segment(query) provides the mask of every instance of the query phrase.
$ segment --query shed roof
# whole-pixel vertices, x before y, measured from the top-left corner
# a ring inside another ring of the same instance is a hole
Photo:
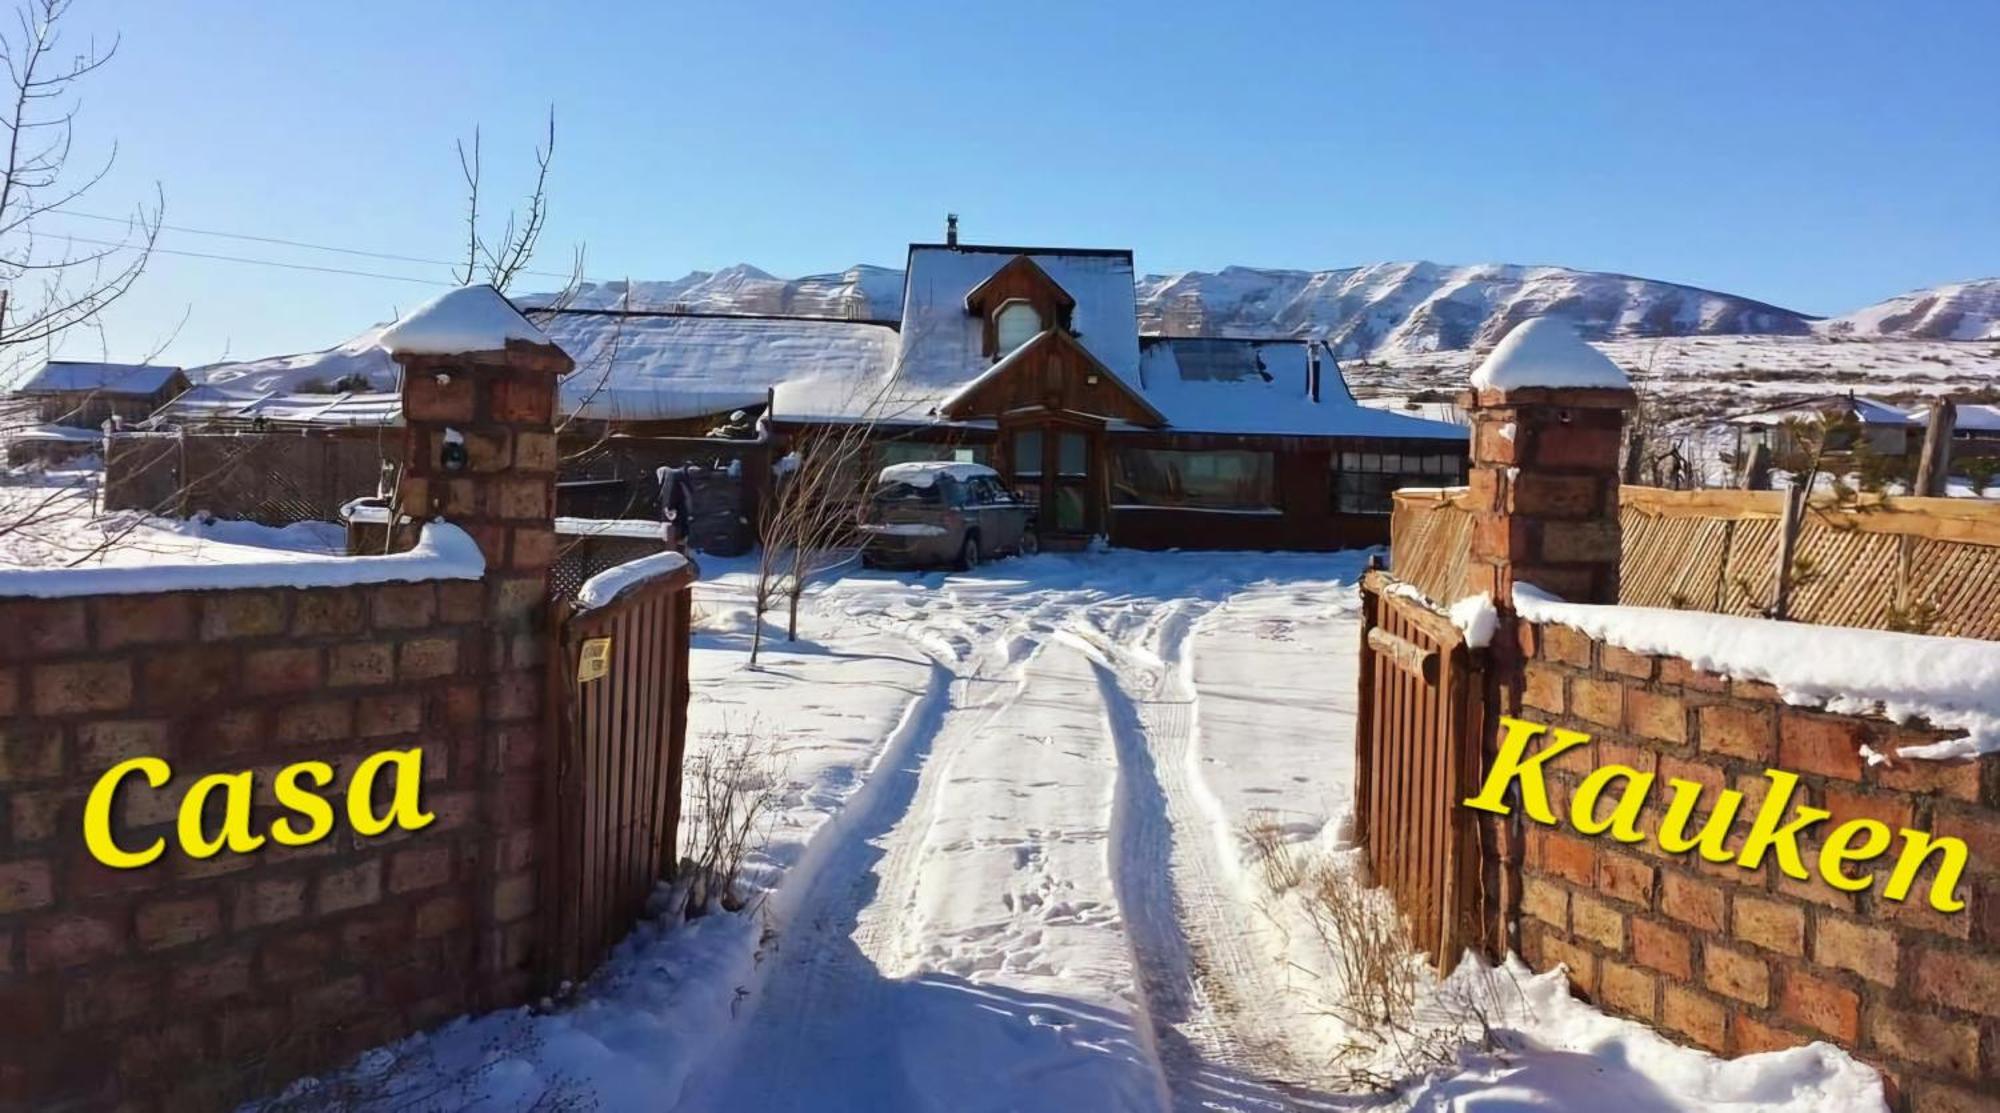
[[[1922,425],[1925,419],[1913,417],[1900,408],[1878,400],[1852,395],[1826,395],[1786,405],[1737,415],[1728,419],[1731,424],[1759,426],[1775,426],[1794,419],[1808,419],[1830,412],[1851,410],[1862,425],[1899,426]]]
[[[75,361],[51,361],[21,379],[11,388],[14,393],[58,393],[87,391],[118,396],[151,396],[167,386],[183,370],[177,366]]]

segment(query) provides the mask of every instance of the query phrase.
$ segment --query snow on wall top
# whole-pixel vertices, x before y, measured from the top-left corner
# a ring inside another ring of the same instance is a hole
[[[991,362],[982,352],[982,321],[964,308],[965,295],[1023,252],[1012,249],[915,245],[910,251],[896,377],[896,402],[906,412],[927,402],[932,408],[988,369]],[[1118,378],[1136,389],[1139,379],[1139,350],[1133,264],[1129,251],[1031,251],[1024,253],[1076,301],[1070,324],[1078,342]]]
[[[416,547],[401,553],[365,556],[341,556],[293,552],[255,553],[256,559],[175,563],[158,557],[144,564],[49,568],[0,568],[0,598],[64,598],[99,595],[148,594],[170,591],[295,587],[310,588],[446,579],[475,581],[485,575],[484,557],[471,537],[454,525],[433,521],[424,525]],[[203,551],[212,558],[216,550]]]
[[[779,414],[810,410],[812,400],[826,399],[830,405],[854,395],[870,395],[888,378],[897,332],[887,325],[837,320],[671,315],[621,315],[570,311],[551,314],[544,323],[548,336],[576,362],[576,369],[561,383],[561,409],[592,419],[661,420],[716,414],[764,404],[775,387]]]
[[[1610,359],[1581,339],[1573,325],[1559,318],[1540,317],[1521,322],[1498,344],[1471,377],[1472,386],[1479,389],[1559,388],[1630,388],[1629,378]]]
[[[504,350],[508,342],[517,340],[546,345],[550,339],[523,315],[493,285],[482,284],[461,287],[441,294],[382,331],[380,342],[390,354],[453,354]]]
[[[92,391],[113,395],[151,395],[163,388],[181,369],[175,366],[71,361],[50,361],[42,367],[26,375],[8,389],[17,393]]]
[[[1819,625],[1670,609],[1566,603],[1530,585],[1516,585],[1513,602],[1519,615],[1528,621],[1564,624],[1632,652],[1683,657],[1705,671],[1773,684],[1789,704],[1818,706],[1848,714],[1872,714],[1878,704],[1892,720],[1920,717],[1945,730],[1965,729],[1967,736],[1899,751],[1904,758],[1953,759],[2000,751],[2000,642]]]
[[[1350,395],[1333,354],[1321,342],[1149,338],[1141,344],[1140,395],[1158,409],[1175,431],[1232,434],[1404,437],[1465,440],[1466,428],[1360,406]],[[1309,385],[1310,361],[1317,347],[1321,379],[1320,402],[1312,402]]]
[[[669,551],[654,554],[608,568],[592,576],[581,585],[576,600],[579,609],[593,609],[607,605],[626,589],[648,581],[677,572],[688,565],[688,559],[682,553]]]

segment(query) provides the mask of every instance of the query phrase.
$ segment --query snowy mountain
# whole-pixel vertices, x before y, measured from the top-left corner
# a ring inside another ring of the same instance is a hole
[[[782,279],[744,263],[713,272],[695,271],[678,280],[584,283],[570,304],[575,308],[676,310],[682,312],[828,317],[849,319],[895,321],[901,313],[903,271],[862,264],[837,273],[811,275],[795,279]],[[545,305],[554,295],[538,294],[521,299],[524,305]]]
[[[1332,341],[1340,355],[1352,356],[1489,347],[1514,324],[1531,317],[1557,315],[1576,321],[1586,338],[1599,339],[1638,335],[1769,334],[1793,335],[1811,332],[1811,317],[1746,298],[1664,282],[1550,266],[1477,265],[1447,266],[1424,262],[1402,262],[1323,271],[1272,270],[1238,267],[1143,278],[1139,283],[1142,329],[1170,334],[1318,336]]]
[[[1920,290],[1829,321],[1749,298],[1662,281],[1553,266],[1491,264],[1452,266],[1423,262],[1399,262],[1317,271],[1237,267],[1141,277],[1136,288],[1141,329],[1145,334],[1325,338],[1346,358],[1490,348],[1517,321],[1550,314],[1570,318],[1589,339],[1737,335],[1969,340],[2000,338],[2000,278]],[[901,309],[903,273],[896,269],[861,264],[840,272],[784,279],[741,263],[715,272],[696,271],[678,280],[586,284],[573,304],[581,308],[627,308],[896,321]]]
[[[2000,340],[2000,277],[1920,289],[1820,323],[1819,330],[1830,336],[1893,337],[1938,340]]]

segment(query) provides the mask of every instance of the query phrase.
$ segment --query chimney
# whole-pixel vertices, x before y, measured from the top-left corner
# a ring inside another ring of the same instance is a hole
[[[958,214],[948,212],[946,226],[946,245],[954,247],[958,245]]]
[[[1308,376],[1307,381],[1310,401],[1318,404],[1321,394],[1321,376],[1320,343],[1316,341],[1308,341]]]

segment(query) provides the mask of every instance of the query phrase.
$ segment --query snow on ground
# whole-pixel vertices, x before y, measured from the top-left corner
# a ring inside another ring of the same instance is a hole
[[[0,568],[127,567],[160,564],[224,565],[254,563],[316,562],[345,552],[345,529],[331,523],[302,523],[281,527],[208,518],[176,519],[153,517],[135,511],[97,512],[101,471],[78,468],[6,477],[0,490]]]
[[[1505,1050],[1466,1049],[1456,1067],[1409,1080],[1391,1097],[1336,1092],[1325,1080],[1330,1046],[1345,1034],[1319,1011],[1300,938],[1260,896],[1240,831],[1267,818],[1307,853],[1347,854],[1359,555],[1150,554],[1115,551],[1006,560],[954,575],[847,571],[808,596],[798,643],[768,629],[760,667],[749,667],[748,562],[707,560],[698,588],[691,749],[768,738],[783,791],[753,882],[769,895],[753,914],[708,916],[680,929],[643,924],[570,1007],[541,1015],[518,1010],[460,1022],[376,1054],[375,1069],[403,1060],[470,1078],[447,1107],[519,1110],[552,1093],[594,1096],[603,1107],[711,1111],[1467,1109],[1705,1111],[1881,1109],[1874,1074],[1826,1045],[1724,1062],[1572,1001],[1559,974],[1503,973],[1513,998],[1496,1016]],[[1468,966],[1455,979],[1496,977]]]

